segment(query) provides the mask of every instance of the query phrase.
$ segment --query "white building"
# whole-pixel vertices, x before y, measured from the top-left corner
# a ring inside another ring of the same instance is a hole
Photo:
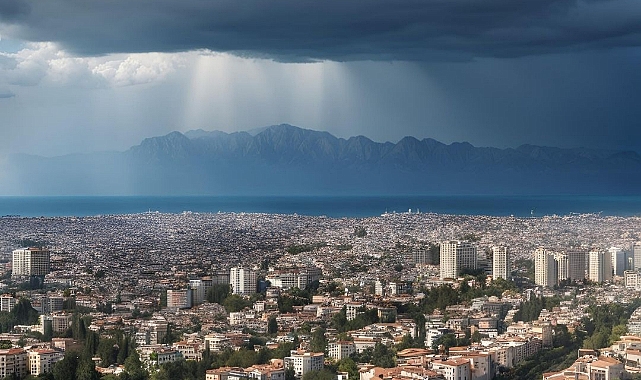
[[[223,335],[214,334],[210,334],[205,336],[204,340],[205,344],[205,349],[214,352],[220,352],[227,348],[233,347],[229,338]]]
[[[324,354],[322,353],[309,352],[292,350],[290,356],[284,358],[284,368],[293,368],[296,378],[302,378],[307,373],[311,371],[321,371],[324,367]]]
[[[496,246],[492,248],[492,275],[493,279],[502,278],[508,280],[510,279],[511,269],[511,265],[509,255],[509,250],[507,246]]]
[[[609,251],[594,250],[589,252],[589,279],[594,282],[601,283],[613,280],[612,279],[612,260]]]
[[[230,284],[232,288],[232,293],[234,294],[247,295],[251,294],[256,293],[257,287],[257,277],[256,272],[250,269],[241,267],[234,267],[230,269]]]
[[[17,299],[7,294],[8,295],[4,295],[0,296],[0,311],[6,312],[10,312],[15,306],[17,303]]]
[[[43,276],[49,273],[50,269],[50,253],[48,250],[39,248],[24,248],[20,249],[14,250],[12,254],[12,277],[29,276]]]
[[[29,366],[30,374],[34,376],[38,376],[38,375],[51,372],[53,368],[53,365],[64,358],[64,352],[58,350],[50,349],[33,349],[28,352]]]
[[[626,270],[625,253],[622,248],[616,247],[612,247],[607,250],[610,252],[612,264],[613,274],[616,276],[623,276],[624,271]]]
[[[354,342],[350,341],[338,341],[336,342],[332,342],[328,344],[328,356],[338,361],[348,357],[352,354],[356,352],[356,348]]]
[[[555,254],[555,259],[557,263],[557,276],[559,281],[567,280],[569,277],[569,258],[565,252]]]
[[[451,359],[440,361],[436,361],[432,362],[432,369],[444,376],[446,380],[471,380],[471,371],[470,360],[463,358],[451,358]]]
[[[440,279],[453,278],[457,278],[461,270],[466,269],[477,270],[477,249],[475,245],[468,241],[450,241],[446,242],[442,242],[440,248]]]
[[[551,287],[557,285],[557,264],[554,255],[544,248],[538,248],[535,252],[535,284],[547,287]]]

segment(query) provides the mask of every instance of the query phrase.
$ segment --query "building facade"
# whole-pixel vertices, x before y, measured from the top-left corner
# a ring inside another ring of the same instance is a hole
[[[43,276],[49,273],[50,269],[50,253],[48,250],[39,248],[25,248],[14,250],[12,254],[12,277],[33,276]]]
[[[546,287],[551,287],[557,285],[558,274],[557,273],[557,264],[553,253],[543,248],[538,248],[535,252],[535,284]]]
[[[234,267],[230,269],[229,282],[232,288],[232,294],[247,295],[256,293],[257,287],[257,276],[256,272],[250,269],[241,267]]]
[[[477,270],[477,249],[475,245],[468,241],[449,241],[447,242],[442,242],[440,248],[440,279],[453,278],[457,278],[462,269],[468,269]]]
[[[511,270],[511,266],[509,254],[509,250],[507,246],[496,246],[492,248],[492,275],[494,279],[502,278],[508,280],[510,279]]]

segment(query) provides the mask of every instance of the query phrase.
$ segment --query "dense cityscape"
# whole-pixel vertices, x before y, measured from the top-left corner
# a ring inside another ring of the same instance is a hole
[[[519,218],[410,213],[388,213],[372,218],[335,218],[292,215],[233,213],[130,214],[87,217],[24,218],[12,215],[0,218],[0,236],[3,294],[0,298],[0,378],[94,379],[325,380],[415,379],[478,380],[503,379],[620,379],[641,376],[641,278],[641,226],[639,217],[617,217],[592,214]]]

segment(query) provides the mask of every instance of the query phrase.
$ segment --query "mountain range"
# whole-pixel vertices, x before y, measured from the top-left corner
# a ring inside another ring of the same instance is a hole
[[[329,133],[304,129],[282,123],[247,132],[230,133],[199,130],[148,138],[125,152],[81,154],[48,158],[24,154],[12,156],[5,161],[0,178],[0,193],[7,195],[390,195],[413,194],[578,194],[613,195],[641,193],[641,155],[631,151],[614,151],[578,148],[568,149],[528,145],[505,149],[477,147],[465,142],[446,144],[427,138],[421,140],[408,136],[395,143],[379,143],[362,136],[338,138]]]

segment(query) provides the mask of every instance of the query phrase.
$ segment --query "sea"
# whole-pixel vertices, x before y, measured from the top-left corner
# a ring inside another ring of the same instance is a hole
[[[27,217],[89,216],[153,212],[170,213],[195,212],[202,213],[215,213],[219,212],[289,214],[336,217],[369,217],[395,213],[435,213],[442,214],[535,217],[554,215],[587,214],[600,214],[606,216],[641,216],[641,196],[507,196],[485,195],[446,195],[442,196],[82,196],[0,197],[0,217],[20,216]]]

